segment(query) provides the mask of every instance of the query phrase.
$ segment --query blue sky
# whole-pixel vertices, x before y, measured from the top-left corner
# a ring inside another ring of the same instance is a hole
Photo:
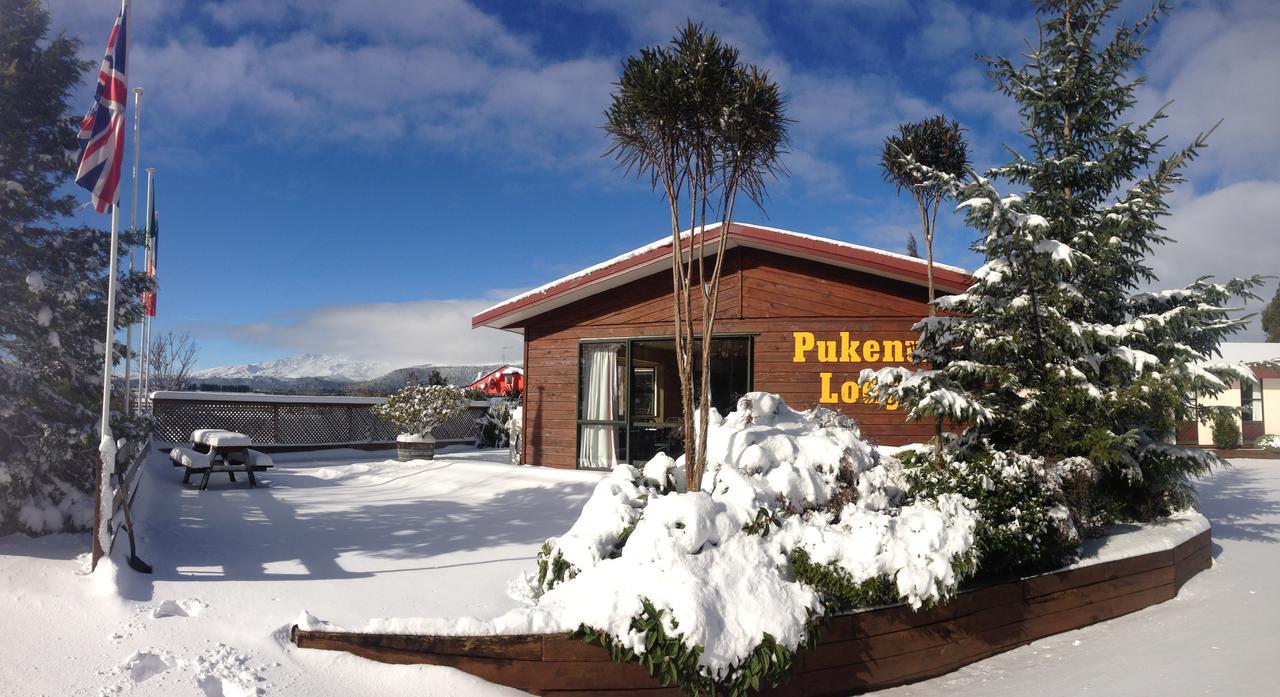
[[[632,2],[537,0],[517,3],[456,0],[228,0],[221,2],[136,1],[129,82],[145,87],[141,165],[155,167],[163,235],[158,330],[192,331],[201,345],[201,367],[265,360],[313,351],[398,365],[493,360],[518,351],[518,336],[469,329],[469,315],[505,297],[658,238],[666,231],[665,203],[643,183],[625,179],[602,154],[608,146],[599,127],[621,60],[642,47],[667,40],[687,18],[705,23],[775,75],[790,103],[792,150],[785,161],[792,175],[771,185],[767,214],[748,208],[738,218],[900,251],[917,214],[881,180],[876,158],[881,139],[899,122],[944,112],[968,127],[972,158],[981,168],[1004,160],[1003,144],[1019,145],[1015,107],[990,89],[975,53],[1017,53],[1036,27],[1030,3],[881,0],[778,2]],[[1175,146],[1224,117],[1224,125],[1178,195],[1168,229],[1183,243],[1159,253],[1156,264],[1169,286],[1212,274],[1280,273],[1276,220],[1280,218],[1280,138],[1272,124],[1280,108],[1280,2],[1186,2],[1156,31],[1144,69],[1150,79],[1135,118],[1174,98],[1166,130]],[[99,61],[116,7],[101,0],[48,0],[56,29],[82,39],[84,57]],[[969,231],[944,220],[939,260],[972,268]],[[1134,17],[1148,5],[1130,1],[1121,14]],[[86,81],[75,102],[87,106],[93,89]]]

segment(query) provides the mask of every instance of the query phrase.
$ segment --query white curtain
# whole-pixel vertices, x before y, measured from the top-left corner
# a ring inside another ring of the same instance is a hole
[[[619,385],[619,354],[622,347],[617,344],[586,344],[583,349],[582,420],[615,420],[620,418],[618,406],[620,400]],[[611,425],[583,425],[582,429],[578,463],[580,467],[597,469],[614,467],[618,461],[616,448],[618,427]]]

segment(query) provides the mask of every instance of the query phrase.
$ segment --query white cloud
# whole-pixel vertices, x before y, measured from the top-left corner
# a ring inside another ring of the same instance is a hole
[[[1143,92],[1138,114],[1144,116],[1165,102],[1172,100],[1163,128],[1173,148],[1189,144],[1195,136],[1222,119],[1222,126],[1214,133],[1196,168],[1201,173],[1206,167],[1227,182],[1257,178],[1280,179],[1280,137],[1275,126],[1280,109],[1280,88],[1276,72],[1280,64],[1280,3],[1242,0],[1226,5],[1214,4],[1174,9],[1145,63],[1150,69],[1151,84]]]
[[[266,143],[293,147],[303,142],[352,141],[380,144],[411,137],[465,151],[518,152],[533,164],[580,163],[587,152],[594,160],[605,147],[598,125],[616,72],[617,58],[586,55],[560,60],[537,57],[527,40],[465,0],[370,0],[358,3],[327,0],[272,2],[235,1],[187,7],[205,14],[227,32],[209,31],[191,22],[174,29],[181,3],[169,3],[134,28],[130,82],[147,88],[148,138],[154,156],[165,158],[165,149],[186,147],[194,122],[205,132],[233,132]],[[54,27],[83,37],[85,57],[100,56],[112,12],[80,0],[53,0]]]
[[[1280,183],[1272,181],[1247,181],[1233,184],[1221,189],[1175,202],[1171,216],[1164,221],[1168,235],[1177,241],[1157,249],[1151,261],[1160,280],[1159,287],[1177,287],[1185,285],[1204,275],[1212,275],[1220,280],[1257,274],[1274,275],[1280,271]],[[1254,320],[1247,334],[1238,336],[1239,340],[1261,340],[1261,328]],[[1269,299],[1277,283],[1273,278],[1260,294]],[[1249,312],[1260,312],[1261,304],[1256,302],[1249,305]]]
[[[745,11],[740,3],[723,3],[716,0],[587,0],[586,5],[598,11],[612,13],[622,20],[633,41],[638,44],[634,48],[667,43],[689,21],[702,24],[748,56],[759,56],[765,53],[771,44],[767,29],[753,14]]]
[[[491,299],[458,299],[327,306],[311,309],[294,318],[212,328],[220,338],[231,338],[248,344],[294,353],[314,353],[344,357],[352,360],[381,362],[398,367],[425,363],[444,364],[467,364],[500,361],[504,355],[509,361],[521,356],[522,337],[513,333],[485,328],[471,329],[471,317],[494,303]]]
[[[970,59],[976,54],[988,55],[995,54],[1010,55],[1023,47],[1023,39],[1034,36],[1035,31],[1034,6],[1026,5],[1016,19],[1006,18],[949,0],[934,0],[921,7],[924,22],[922,28],[910,39],[908,51],[913,57],[934,61],[959,58]]]

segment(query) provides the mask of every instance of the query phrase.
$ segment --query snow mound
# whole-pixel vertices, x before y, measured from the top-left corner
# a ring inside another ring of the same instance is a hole
[[[201,600],[192,598],[178,601],[168,600],[163,601],[151,610],[150,616],[154,619],[169,617],[197,617],[209,606]]]
[[[194,678],[196,684],[207,697],[251,697],[265,693],[259,684],[264,680],[253,667],[249,657],[224,644],[218,643],[208,655],[196,657]]]
[[[573,632],[583,626],[608,633],[617,643],[641,655],[646,652],[646,637],[633,620],[647,613],[660,616],[666,636],[678,636],[687,648],[700,647],[699,670],[714,678],[727,676],[769,638],[793,652],[805,639],[814,618],[828,609],[820,590],[798,579],[790,558],[800,549],[816,564],[833,565],[856,583],[876,579],[889,582],[906,602],[918,607],[952,594],[959,580],[955,570],[972,550],[977,519],[972,502],[958,495],[903,505],[901,465],[864,442],[855,423],[830,410],[795,411],[773,393],[751,393],[741,398],[736,411],[723,418],[714,411],[709,415],[707,468],[699,491],[683,491],[684,463],[660,453],[641,469],[621,464],[599,483],[569,532],[544,544],[537,574],[525,574],[511,584],[511,595],[527,605],[494,619],[377,619],[363,631],[467,635]],[[331,628],[308,614],[299,626]]]
[[[140,683],[169,670],[179,664],[172,655],[165,651],[157,649],[145,649],[134,652],[121,663],[120,668],[134,683]]]

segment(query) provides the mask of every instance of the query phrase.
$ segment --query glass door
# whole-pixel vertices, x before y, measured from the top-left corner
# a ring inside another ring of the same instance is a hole
[[[585,469],[610,469],[621,461],[641,466],[661,451],[674,458],[684,453],[681,391],[674,338],[658,338],[621,341],[585,341],[580,344],[578,427],[578,467]],[[724,415],[734,409],[740,397],[752,388],[752,341],[750,337],[717,337],[711,341],[709,386],[711,391],[710,405]],[[695,340],[695,392],[701,388],[696,374],[701,365],[701,340]]]
[[[625,458],[627,344],[619,342],[603,343],[582,343],[580,354],[579,401],[578,467],[586,469],[611,469]]]
[[[683,432],[681,420],[681,397],[679,373],[676,361],[676,345],[673,339],[635,340],[631,342],[632,363],[630,372],[631,386],[631,419],[628,432],[629,440],[629,461],[633,464],[642,465],[659,452],[665,452],[673,458],[683,452]]]

